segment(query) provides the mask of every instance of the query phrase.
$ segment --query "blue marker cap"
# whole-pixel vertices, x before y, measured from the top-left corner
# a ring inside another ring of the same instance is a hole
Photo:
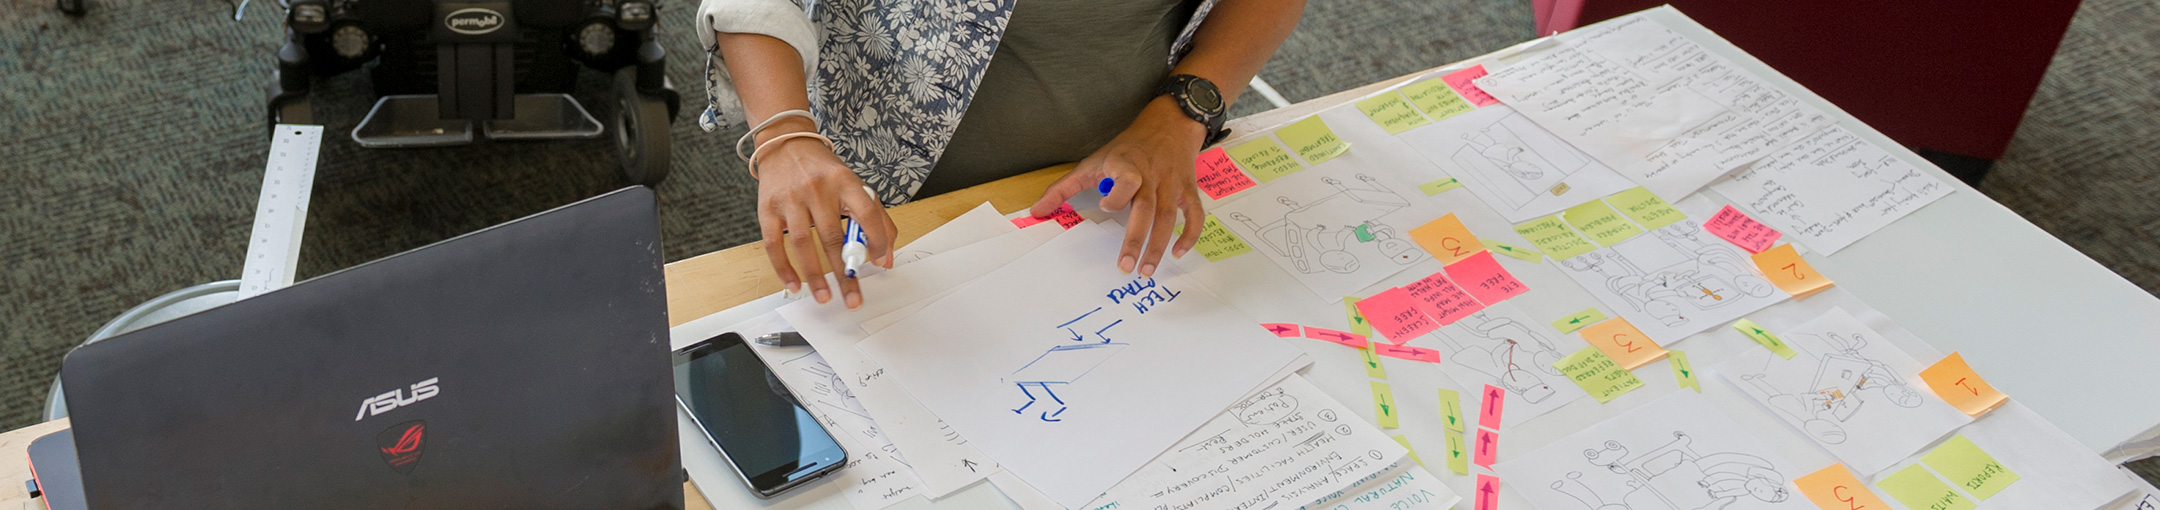
[[[1098,188],[1099,194],[1106,196],[1111,192],[1114,187],[1114,179],[1105,176],[1099,183]]]

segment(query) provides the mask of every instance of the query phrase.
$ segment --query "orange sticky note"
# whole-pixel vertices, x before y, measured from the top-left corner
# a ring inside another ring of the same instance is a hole
[[[1797,252],[1789,243],[1751,255],[1758,269],[1774,284],[1790,295],[1799,296],[1820,290],[1833,284],[1831,280],[1817,273]]]
[[[1632,370],[1644,364],[1664,357],[1666,353],[1664,349],[1623,318],[1614,318],[1585,328],[1580,332],[1585,340],[1602,351],[1616,363],[1628,370]]]
[[[1398,286],[1358,301],[1354,305],[1377,334],[1398,345],[1439,328],[1440,324],[1422,312],[1409,292]]]
[[[1892,508],[1863,484],[1842,464],[1834,464],[1821,470],[1794,480],[1800,491],[1820,508],[1826,510],[1888,510]]]
[[[1920,372],[1920,376],[1930,389],[1945,401],[1969,415],[1977,416],[2007,401],[2007,396],[1994,388],[1972,370],[1959,353],[1954,353]]]
[[[1451,213],[1409,231],[1409,236],[1426,251],[1444,264],[1453,264],[1486,249],[1481,243],[1454,214]]]
[[[1197,186],[1212,199],[1220,200],[1225,197],[1256,185],[1253,180],[1236,167],[1223,148],[1215,148],[1197,155],[1195,164]]]

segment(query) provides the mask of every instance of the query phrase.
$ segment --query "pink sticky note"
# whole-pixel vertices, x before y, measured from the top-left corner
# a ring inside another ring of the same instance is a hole
[[[1783,234],[1755,220],[1728,204],[1702,225],[1705,230],[1752,253],[1759,253],[1771,247]]]
[[[1054,220],[1067,230],[1085,220],[1068,204],[1063,204],[1047,217],[1022,217],[1011,220],[1013,224],[1021,228],[1025,228],[1046,221]]]
[[[1482,428],[1477,431],[1474,449],[1473,463],[1491,470],[1492,464],[1496,462],[1497,450],[1497,432]]]
[[[1373,346],[1375,354],[1401,359],[1434,363],[1441,363],[1441,358],[1437,350],[1400,345],[1380,344],[1376,342]]]
[[[1483,387],[1480,404],[1479,426],[1497,430],[1500,426],[1506,394],[1502,388],[1488,384]]]
[[[1479,107],[1497,104],[1498,100],[1481,89],[1473,83],[1474,79],[1483,77],[1488,73],[1482,65],[1478,65],[1445,75],[1441,79],[1459,94],[1468,102]]]
[[[1477,476],[1474,510],[1498,510],[1498,493],[1500,482],[1498,477],[1481,473]]]
[[[1347,332],[1315,327],[1304,327],[1304,336],[1307,338],[1332,342],[1355,348],[1365,348],[1369,345],[1365,336]]]
[[[1443,325],[1451,324],[1483,309],[1484,305],[1475,300],[1454,283],[1449,281],[1439,272],[1402,287],[1416,300],[1422,311]]]
[[[1302,332],[1299,325],[1290,323],[1262,323],[1261,326],[1265,328],[1277,336],[1283,338],[1293,338],[1301,336]]]
[[[1354,305],[1372,326],[1374,331],[1386,339],[1398,345],[1437,329],[1441,325],[1421,311],[1408,291],[1396,287],[1357,301]]]
[[[1496,303],[1526,292],[1528,287],[1515,278],[1495,259],[1490,251],[1484,251],[1447,266],[1444,270],[1450,279],[1458,283],[1472,297],[1481,303],[1488,304]]]
[[[1218,147],[1199,154],[1196,160],[1195,168],[1198,187],[1212,199],[1220,200],[1224,197],[1255,186],[1256,182],[1236,167],[1223,148]]]

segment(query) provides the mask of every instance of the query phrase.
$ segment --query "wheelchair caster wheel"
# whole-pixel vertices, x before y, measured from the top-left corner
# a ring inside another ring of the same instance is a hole
[[[666,101],[662,96],[641,94],[637,90],[634,82],[626,78],[631,75],[625,72],[617,81],[618,108],[611,127],[622,174],[631,184],[655,186],[667,176],[671,160],[669,129],[671,122]]]

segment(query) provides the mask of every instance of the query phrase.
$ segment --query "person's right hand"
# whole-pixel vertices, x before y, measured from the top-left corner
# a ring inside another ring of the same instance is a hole
[[[843,215],[854,219],[862,227],[871,263],[890,269],[893,263],[892,242],[897,238],[897,228],[885,214],[881,203],[865,191],[863,182],[827,146],[812,138],[793,138],[763,149],[769,153],[758,156],[758,217],[764,241],[764,248],[777,275],[790,292],[800,292],[803,282],[786,253],[791,249],[808,261],[815,261],[821,243],[827,268],[834,273],[847,308],[858,308],[863,300],[856,280],[845,275],[841,254],[845,225]],[[818,303],[828,303],[832,295],[826,279],[816,267],[809,267],[811,292]]]

